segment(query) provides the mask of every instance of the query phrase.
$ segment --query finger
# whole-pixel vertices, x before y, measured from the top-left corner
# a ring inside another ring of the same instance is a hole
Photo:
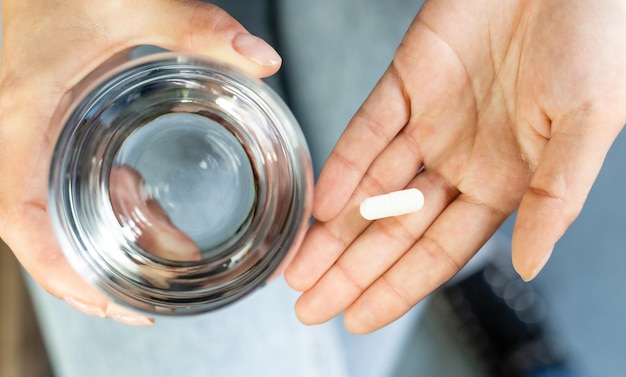
[[[370,286],[363,293],[346,311],[344,318],[346,328],[353,333],[368,333],[388,324],[400,317],[416,304],[459,271],[505,219],[505,215],[461,194],[446,208],[418,242],[408,251],[386,272]]]
[[[537,275],[547,262],[555,245],[579,214],[590,190],[600,170],[607,152],[623,126],[623,121],[618,117],[608,120],[605,114],[616,114],[610,110],[598,116],[589,114],[584,111],[575,113],[553,122],[554,133],[549,140],[531,180],[530,187],[522,199],[515,222],[512,240],[512,251],[513,263],[517,271],[524,280],[529,281]]]
[[[318,180],[315,190],[313,213],[315,217],[321,221],[328,221],[337,216],[347,203],[372,162],[385,148],[408,122],[409,114],[409,106],[408,101],[401,89],[402,86],[394,72],[390,69],[382,78],[370,95],[350,122],[327,160]]]
[[[337,218],[331,222],[325,223],[317,221],[313,223],[307,232],[299,250],[284,272],[284,277],[289,286],[298,291],[304,291],[310,288],[332,265],[353,240],[367,227],[368,221],[362,218],[359,212],[358,204],[369,195],[363,192],[355,194],[351,201]]]
[[[13,253],[24,268],[42,288],[57,298],[65,300],[71,307],[85,314],[102,318],[111,318],[119,322],[133,326],[148,326],[153,324],[154,320],[114,304],[111,300],[86,282],[68,263],[58,245],[50,225],[48,215],[42,207],[32,204],[28,204],[20,206],[13,207],[0,228],[3,238],[12,250],[22,251]]]
[[[31,91],[38,93],[51,92],[47,95],[55,99],[77,84],[86,75],[115,54],[142,45],[152,45],[175,51],[200,54],[237,67],[256,77],[264,77],[273,74],[280,68],[281,58],[274,49],[261,39],[249,34],[245,28],[224,11],[216,6],[198,1],[139,0],[128,2],[107,2],[95,6],[87,2],[78,6],[60,5],[51,8],[49,13],[37,19],[38,29],[24,33],[22,25],[30,23],[28,12],[12,14],[11,22],[7,23],[3,37],[3,49],[10,58],[3,60],[2,74],[16,77],[16,84],[29,85]],[[59,32],[58,40],[71,40],[72,47],[69,52],[64,43],[40,44],[46,30],[57,30],[59,26],[58,19],[65,20]],[[34,50],[25,46],[38,46]],[[56,102],[51,108],[56,108]]]
[[[465,95],[452,96],[446,103],[459,111],[445,111],[432,103],[432,99],[426,100],[431,112],[426,112],[415,104],[413,119],[402,130],[399,134],[394,130],[394,139],[390,142],[386,140],[374,148],[370,147],[378,142],[374,135],[365,133],[350,135],[352,131],[346,131],[326,165],[316,188],[315,199],[319,208],[336,206],[342,209],[336,214],[328,212],[329,221],[315,223],[306,235],[305,241],[286,272],[285,277],[292,288],[301,291],[307,291],[328,270],[344,251],[368,224],[357,214],[359,204],[367,197],[405,188],[423,165],[427,165],[426,156],[440,156],[455,147],[454,143],[466,129],[472,118],[467,119],[465,113],[461,109],[471,108],[473,102]],[[352,195],[346,204],[342,203],[346,195]],[[384,83],[373,91],[384,90]],[[357,128],[360,123],[351,123],[350,127]],[[352,158],[354,163],[346,163],[348,158]],[[375,148],[383,148],[379,151],[372,153]],[[364,164],[356,168],[355,163]],[[363,135],[366,139],[356,140]],[[368,144],[367,138],[374,138]],[[346,157],[338,157],[344,152]],[[460,87],[455,93],[464,90]],[[438,161],[432,161],[434,167]],[[374,107],[379,102],[374,101]],[[362,158],[365,154],[370,157]],[[361,173],[362,168],[367,170]]]
[[[373,222],[349,247],[336,262],[312,288],[305,292],[296,303],[296,313],[301,321],[308,324],[322,323],[337,315],[355,301],[363,291],[394,264],[423,234],[428,227],[457,194],[456,190],[435,174],[425,171],[416,177],[407,187],[417,187],[423,192],[426,199],[424,207],[418,212],[412,214],[378,220]]]
[[[89,307],[92,315],[103,317],[109,300],[82,280],[66,261],[55,240],[47,213],[42,207],[32,204],[27,204],[11,207],[5,217],[1,231],[4,239],[22,265],[36,281],[42,287],[54,296],[61,299],[68,298]],[[37,233],[32,232],[31,229],[37,229]]]
[[[396,53],[392,64],[348,125],[322,170],[315,191],[313,214],[318,220],[327,221],[339,215],[370,165],[407,123],[416,125],[410,136],[419,146],[411,154],[418,152],[425,156],[440,156],[439,152],[449,146],[450,138],[441,138],[444,133],[449,136],[462,129],[469,114],[475,114],[475,103],[471,84],[468,80],[465,68],[454,51],[436,35],[418,17],[410,28]]]
[[[8,111],[1,111],[0,144],[0,171],[3,175],[0,187],[0,235],[6,242],[24,268],[40,286],[57,298],[63,299],[74,308],[86,314],[99,317],[111,317],[121,311],[110,307],[112,301],[86,282],[78,274],[68,263],[56,240],[46,208],[47,204],[46,186],[52,146],[51,141],[44,133],[38,133],[23,125],[28,124],[39,124],[47,119],[45,112],[41,113],[34,111],[28,113]],[[146,317],[124,310],[124,317],[128,323],[133,314],[137,323],[146,322]],[[1,108],[6,108],[6,96]]]
[[[252,35],[238,22],[222,9],[214,5],[198,1],[160,1],[156,7],[153,1],[132,3],[132,12],[138,16],[129,20],[128,30],[134,30],[135,44],[150,44],[176,51],[199,53],[231,64],[257,77],[269,76],[278,70],[282,61],[280,55],[268,44],[260,38]]]
[[[152,326],[155,322],[153,318],[145,317],[114,303],[110,303],[107,308],[106,315],[108,318],[112,318],[116,321],[129,326],[139,327],[143,327]]]
[[[58,246],[51,228],[47,213],[40,206],[27,204],[19,207],[14,207],[1,228],[3,237],[12,250],[22,250],[14,253],[19,262],[41,287],[54,296],[67,302],[71,307],[88,315],[103,318],[112,318],[127,324],[137,326],[146,326],[152,324],[153,320],[113,304],[110,299],[84,281],[68,263]],[[32,229],[37,229],[37,233],[33,233]]]
[[[3,174],[0,199],[0,233],[24,267],[40,285],[57,297],[62,298],[70,294],[83,302],[92,301],[94,305],[104,310],[107,300],[100,294],[89,287],[71,271],[56,242],[46,210],[47,204],[47,180],[53,141],[47,138],[44,133],[37,132],[36,127],[27,127],[31,124],[37,125],[47,121],[46,114],[41,114],[36,111],[18,114],[18,112],[2,111],[0,133],[0,170]],[[5,95],[2,108],[7,110],[7,99]]]
[[[369,223],[361,217],[358,208],[361,202],[368,197],[402,189],[415,177],[422,165],[422,158],[413,142],[413,138],[405,135],[410,131],[406,130],[396,137],[391,143],[370,166],[368,171],[363,175],[349,202],[341,213],[329,222],[316,222],[309,230],[299,251],[285,273],[285,278],[292,288],[301,291],[308,290],[333,264],[358,235],[366,228]]]
[[[308,290],[333,264],[357,236],[364,230],[368,223],[359,216],[357,207],[365,198],[404,188],[426,162],[424,156],[440,156],[454,147],[454,143],[467,128],[469,120],[461,109],[471,108],[473,102],[465,94],[451,97],[446,103],[459,110],[458,112],[445,111],[437,106],[431,106],[428,113],[416,105],[414,119],[399,132],[394,129],[388,132],[395,138],[391,141],[385,140],[381,141],[372,133],[346,131],[325,166],[315,191],[315,199],[319,208],[336,206],[342,209],[336,214],[327,212],[331,220],[317,222],[309,230],[302,246],[285,273],[285,278],[292,288],[301,291]],[[373,107],[379,103],[376,92],[382,93],[393,88],[385,89],[384,78],[363,107],[373,98]],[[361,124],[357,116],[349,127],[356,130]],[[343,203],[345,195],[351,195],[347,203]],[[464,92],[465,86],[454,92]],[[432,104],[432,98],[424,103]],[[437,128],[437,137],[432,137],[436,134],[433,128]],[[362,122],[369,122],[366,117]],[[347,162],[349,157],[354,162]]]

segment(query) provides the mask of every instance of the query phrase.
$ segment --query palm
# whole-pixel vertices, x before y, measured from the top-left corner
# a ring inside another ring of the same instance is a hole
[[[316,192],[315,214],[319,221],[310,230],[301,251],[287,272],[287,279],[294,288],[306,291],[298,303],[298,314],[305,322],[321,322],[347,308],[346,324],[355,331],[372,331],[396,318],[457,272],[510,214],[519,207],[513,242],[514,264],[523,277],[532,278],[548,257],[552,246],[578,214],[609,147],[626,119],[626,55],[621,47],[626,39],[626,27],[621,25],[626,9],[616,1],[594,2],[545,1],[505,2],[486,0],[469,4],[446,0],[427,2],[408,32],[387,73],[349,125],[323,170]],[[359,218],[355,207],[364,197],[407,187],[419,187],[425,194],[426,206],[420,213],[369,223]]]

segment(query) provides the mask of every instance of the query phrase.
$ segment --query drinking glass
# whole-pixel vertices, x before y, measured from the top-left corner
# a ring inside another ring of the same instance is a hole
[[[153,314],[193,314],[215,309],[236,301],[264,284],[279,273],[299,246],[310,216],[312,184],[312,169],[306,142],[294,117],[280,97],[260,80],[252,78],[229,66],[195,55],[167,52],[136,58],[128,51],[100,66],[65,96],[52,121],[61,128],[51,163],[49,186],[49,210],[56,234],[68,260],[83,277],[118,303]]]

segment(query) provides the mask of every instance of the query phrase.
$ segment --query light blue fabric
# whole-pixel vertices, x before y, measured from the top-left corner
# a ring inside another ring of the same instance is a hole
[[[323,326],[307,327],[299,323],[293,313],[294,293],[281,281],[277,281],[233,306],[205,315],[183,318],[157,318],[157,324],[150,328],[132,328],[112,321],[89,317],[73,310],[63,302],[55,299],[31,283],[32,289],[53,366],[57,377],[118,377],[223,376],[227,377],[270,376],[304,376],[309,377],[348,376],[337,328],[333,322]]]

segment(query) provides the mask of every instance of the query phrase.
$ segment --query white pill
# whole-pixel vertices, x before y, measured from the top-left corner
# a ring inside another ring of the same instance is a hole
[[[424,197],[421,191],[415,188],[411,188],[382,195],[370,197],[364,200],[360,206],[360,212],[363,218],[370,220],[374,220],[382,218],[402,215],[418,211],[424,206]]]

